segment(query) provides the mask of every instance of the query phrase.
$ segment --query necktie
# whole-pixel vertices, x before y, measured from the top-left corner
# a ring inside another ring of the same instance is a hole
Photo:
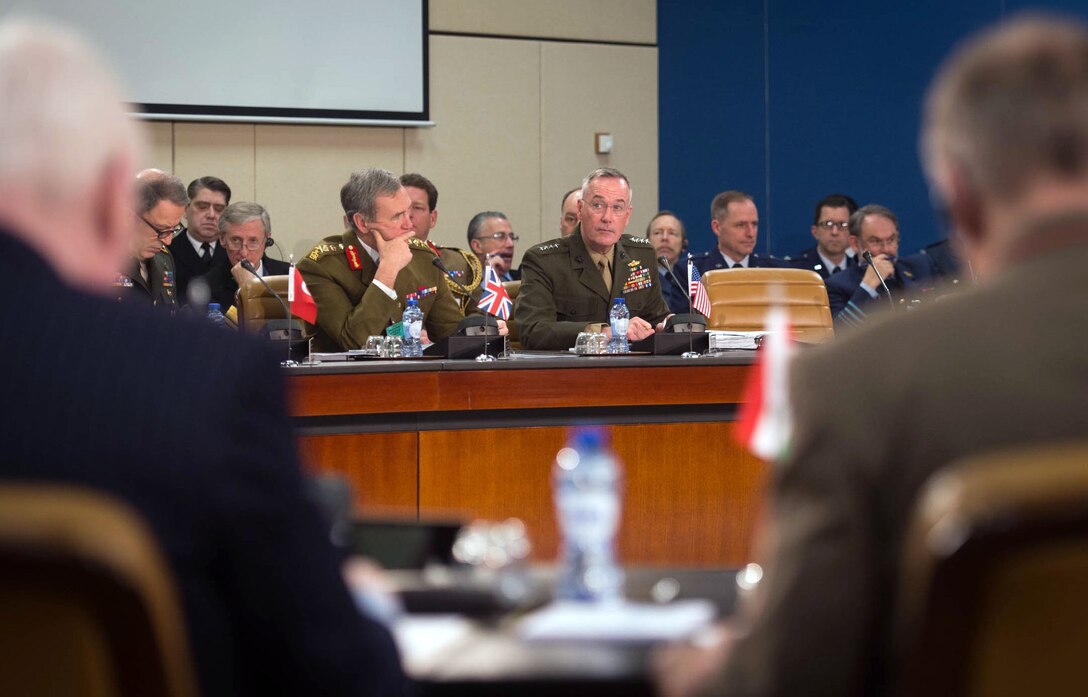
[[[210,261],[212,254],[210,244],[207,242],[203,242],[201,246],[202,251],[201,255],[201,259],[205,262]]]
[[[612,277],[608,265],[605,260],[598,261],[598,267],[602,275],[605,286],[610,294],[612,287]]]
[[[730,266],[730,270],[731,269],[743,268],[741,264],[742,263],[736,262]]]
[[[832,275],[837,273],[841,271],[842,269],[837,266],[833,266],[831,272]]]

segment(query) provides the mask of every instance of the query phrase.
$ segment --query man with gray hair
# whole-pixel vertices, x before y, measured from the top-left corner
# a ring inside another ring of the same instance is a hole
[[[134,512],[149,528],[168,567],[184,619],[179,657],[192,660],[196,682],[176,685],[181,693],[213,696],[270,694],[403,695],[406,684],[391,637],[384,627],[357,613],[323,522],[307,497],[287,411],[277,356],[255,339],[216,329],[203,320],[163,317],[144,306],[114,301],[114,271],[131,259],[137,239],[153,256],[155,240],[178,224],[181,203],[158,193],[138,204],[133,197],[133,164],[142,157],[136,126],[115,77],[81,38],[46,23],[1,20],[0,35],[0,277],[7,300],[19,309],[0,323],[0,363],[8,367],[0,410],[0,482],[101,493]],[[20,684],[26,694],[48,694],[47,685]],[[41,674],[48,676],[51,656],[44,656]]]
[[[271,226],[269,214],[263,206],[250,202],[236,202],[229,205],[219,217],[220,244],[226,251],[227,263],[215,266],[199,278],[208,285],[211,301],[219,304],[224,315],[232,305],[239,287],[254,276],[251,272],[242,267],[242,262],[247,261],[254,267],[258,276],[285,275],[289,272],[289,264],[268,257],[265,252],[271,238]]]
[[[593,171],[584,179],[579,207],[579,225],[571,235],[531,247],[525,254],[522,264],[522,285],[515,308],[515,320],[522,345],[528,349],[561,350],[573,347],[579,332],[607,325],[614,299],[624,299],[630,314],[627,336],[632,341],[644,339],[660,329],[669,311],[663,299],[653,246],[648,240],[623,234],[631,215],[632,192],[627,177],[616,169],[602,168]]]
[[[1009,21],[965,43],[943,65],[927,95],[922,135],[925,166],[936,198],[949,212],[954,237],[979,277],[977,286],[919,310],[868,323],[866,329],[799,355],[792,371],[793,432],[787,457],[776,465],[762,582],[735,615],[742,637],[702,650],[678,649],[660,659],[664,695],[908,694],[895,621],[902,589],[904,540],[923,485],[951,464],[985,452],[1084,439],[1088,434],[1088,356],[1086,352],[1088,267],[1088,25],[1076,18],[1024,18]],[[1038,638],[1067,605],[1053,601],[1017,614],[1026,630]],[[1038,694],[1078,694],[1084,681],[1056,686],[1047,666],[1034,666],[1023,677],[1040,683]],[[985,682],[956,685],[956,693],[985,692]],[[1078,651],[1056,653],[1077,660]],[[698,688],[716,671],[718,679]],[[1044,644],[1037,655],[1054,653]],[[1029,471],[1021,484],[1033,486]]]
[[[869,204],[855,211],[849,218],[850,241],[858,253],[859,263],[829,277],[826,282],[832,316],[842,325],[850,326],[864,322],[867,309],[871,310],[873,302],[879,302],[878,309],[903,300],[911,293],[922,289],[924,284],[932,275],[931,265],[916,257],[898,257],[899,229],[897,216],[887,207],[876,204]],[[865,260],[865,253],[871,254],[872,264]]]
[[[136,236],[133,242],[132,256],[123,270],[116,275],[114,282],[116,297],[119,301],[140,303],[174,312],[177,308],[178,301],[174,277],[175,267],[167,247],[175,235],[183,229],[179,222],[189,201],[184,184],[178,178],[160,170],[150,169],[141,171],[136,177]]]
[[[469,222],[466,233],[470,249],[476,256],[482,265],[492,265],[501,281],[512,281],[520,279],[520,271],[512,267],[515,244],[519,239],[505,214],[499,211],[482,211],[473,216]]]
[[[369,336],[382,334],[392,325],[400,322],[409,297],[415,297],[424,315],[424,326],[430,341],[437,341],[450,335],[455,331],[463,315],[442,274],[431,262],[436,257],[426,243],[415,237],[410,212],[411,198],[396,176],[384,169],[372,168],[353,173],[340,190],[346,232],[322,239],[298,265],[317,307],[313,346],[315,351],[340,351],[362,348]]]

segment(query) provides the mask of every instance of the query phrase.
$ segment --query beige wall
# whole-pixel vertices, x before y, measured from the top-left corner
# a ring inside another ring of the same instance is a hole
[[[339,189],[352,170],[378,165],[399,173],[418,170],[439,187],[439,220],[431,238],[440,244],[464,246],[468,218],[482,209],[504,210],[520,237],[518,256],[530,245],[558,235],[559,197],[596,166],[616,166],[631,178],[636,209],[628,232],[641,233],[658,204],[657,48],[580,42],[654,43],[657,35],[654,0],[555,0],[546,4],[521,0],[430,0],[430,107],[434,128],[336,127],[173,122],[148,124],[150,144],[145,165],[173,171],[185,181],[210,174],[224,178],[234,190],[234,200],[255,200],[270,209],[274,236],[286,254],[304,255],[316,240],[342,229]],[[612,132],[616,142],[612,155],[594,154],[594,132]],[[531,36],[576,39],[577,43],[501,37]],[[488,34],[494,37],[446,35],[442,32]]]

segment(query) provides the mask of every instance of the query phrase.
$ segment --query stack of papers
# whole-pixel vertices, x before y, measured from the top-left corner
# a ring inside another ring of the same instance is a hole
[[[757,349],[767,332],[763,331],[731,332],[727,331],[709,331],[709,347],[710,351],[721,350],[746,349],[751,350]]]
[[[689,637],[713,623],[716,613],[714,605],[708,600],[683,600],[667,604],[656,604],[623,602],[607,604],[556,602],[530,614],[521,621],[518,628],[519,635],[526,640],[596,640],[626,642],[641,642],[678,641]]]

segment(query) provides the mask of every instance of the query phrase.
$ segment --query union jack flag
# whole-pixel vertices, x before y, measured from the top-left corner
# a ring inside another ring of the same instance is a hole
[[[693,309],[709,319],[711,312],[711,306],[705,285],[701,281],[701,274],[690,260],[688,262],[689,292],[693,300]]]
[[[488,264],[485,271],[485,280],[482,295],[478,304],[479,308],[492,315],[508,321],[512,313],[512,301],[493,267]]]

